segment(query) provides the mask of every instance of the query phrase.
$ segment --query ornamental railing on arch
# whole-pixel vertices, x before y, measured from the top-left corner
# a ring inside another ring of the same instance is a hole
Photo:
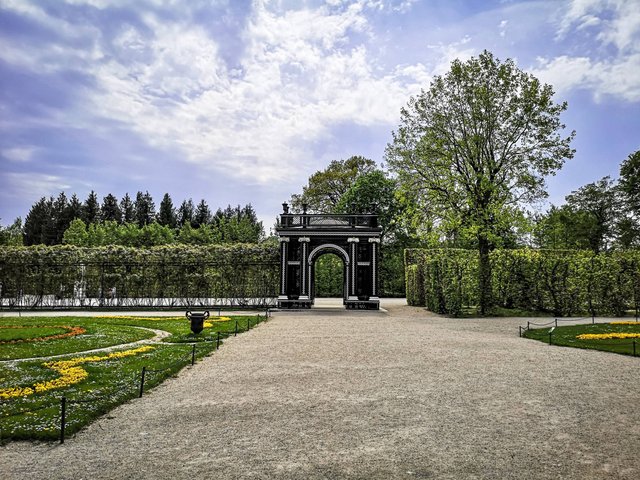
[[[272,261],[230,264],[205,262],[170,262],[157,261],[134,263],[88,262],[71,262],[50,264],[36,263],[31,264],[4,262],[0,264],[0,310],[51,309],[113,309],[154,308],[266,308],[276,305],[279,285],[279,263]]]

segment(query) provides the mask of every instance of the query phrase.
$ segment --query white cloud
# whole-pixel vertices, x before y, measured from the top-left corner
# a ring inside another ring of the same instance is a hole
[[[559,91],[566,91],[576,88],[591,90],[597,101],[606,96],[613,96],[632,102],[640,101],[640,7],[637,2],[625,0],[572,0],[562,19],[558,31],[558,39],[565,39],[575,31],[589,30],[592,39],[596,40],[596,49],[591,45],[585,45],[584,50],[590,53],[580,56],[563,55],[553,58],[540,58],[532,73],[551,84]],[[612,46],[615,50],[614,54],[609,53]]]
[[[558,33],[561,37],[565,37],[574,26],[578,30],[596,26],[600,31],[596,37],[605,44],[611,44],[621,51],[628,49],[637,51],[640,37],[640,4],[635,0],[572,0],[566,12],[561,21]]]
[[[596,100],[600,100],[604,96],[611,95],[633,102],[640,101],[640,79],[629,72],[640,72],[640,54],[634,54],[615,62],[603,62],[593,61],[587,57],[573,57],[563,56],[557,57],[552,60],[541,58],[538,66],[529,71],[543,81],[552,85],[556,92],[565,92],[575,89],[587,89],[593,91]]]
[[[15,147],[0,151],[1,156],[11,161],[16,162],[26,162],[30,161],[32,157],[36,150],[34,147]]]
[[[501,37],[505,37],[506,35],[506,28],[508,24],[508,21],[506,20],[502,20],[499,25],[499,34]]]
[[[220,57],[218,43],[203,30],[186,24],[160,22],[148,15],[147,24],[153,29],[154,39],[142,41],[138,32],[128,28],[114,42],[134,62],[124,64],[115,58],[96,67],[94,74],[100,85],[100,92],[89,99],[94,114],[125,122],[155,147],[181,149],[188,161],[209,166],[215,170],[256,183],[265,183],[286,178],[303,170],[309,161],[309,145],[327,138],[332,128],[344,123],[368,126],[395,123],[401,107],[430,77],[423,65],[411,65],[386,73],[377,71],[364,44],[350,45],[350,34],[367,34],[368,25],[360,4],[352,4],[335,14],[324,7],[291,11],[278,15],[258,3],[243,33],[244,53],[231,71]],[[149,50],[136,61],[136,54],[145,48]]]
[[[19,195],[26,196],[30,198],[53,195],[57,195],[61,191],[70,189],[71,187],[67,180],[55,175],[32,173],[22,173],[12,172],[6,174],[6,180],[7,190],[15,195]]]

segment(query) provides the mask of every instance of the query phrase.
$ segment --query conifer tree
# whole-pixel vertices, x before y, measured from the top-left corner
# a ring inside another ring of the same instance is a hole
[[[83,205],[82,214],[82,220],[88,225],[99,222],[100,218],[100,205],[98,201],[97,194],[92,190]]]
[[[169,193],[165,193],[160,205],[158,217],[158,222],[160,225],[167,226],[171,228],[175,228],[177,223],[176,214],[171,197],[170,197]]]
[[[111,193],[104,197],[101,209],[101,219],[103,222],[110,221],[114,221],[120,223],[122,222],[122,213],[118,204],[117,198]]]
[[[120,202],[120,209],[122,217],[122,223],[131,223],[135,221],[135,210],[133,202],[127,192]]]

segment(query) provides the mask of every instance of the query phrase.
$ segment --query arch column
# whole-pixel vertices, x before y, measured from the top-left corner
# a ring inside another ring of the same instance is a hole
[[[307,274],[307,270],[308,269],[304,267],[307,265],[308,253],[308,245],[310,241],[310,237],[301,237],[297,239],[301,246],[300,272],[301,276],[301,289],[300,300],[310,300],[311,284],[309,280],[309,287],[307,290],[307,275],[310,277],[311,273],[310,268]]]
[[[351,280],[349,286],[349,290],[347,300],[357,300],[356,288],[357,270],[357,247],[360,240],[358,237],[349,237],[347,240],[350,246],[350,266],[351,270],[350,274]]]
[[[284,237],[279,237],[280,246],[281,262],[280,289],[278,300],[287,300],[288,298],[286,288],[287,272],[288,244],[291,238],[282,236]]]
[[[372,251],[371,257],[372,267],[371,271],[372,273],[372,294],[371,299],[378,300],[378,278],[377,274],[378,252],[378,246],[380,243],[380,238],[369,238],[368,240],[371,245]]]

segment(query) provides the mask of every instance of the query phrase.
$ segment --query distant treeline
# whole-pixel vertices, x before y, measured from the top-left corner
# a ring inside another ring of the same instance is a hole
[[[213,213],[204,198],[196,206],[191,199],[185,200],[176,209],[169,194],[165,194],[157,211],[152,196],[147,192],[138,191],[134,201],[127,192],[120,201],[112,193],[105,196],[100,204],[97,195],[93,190],[83,203],[74,193],[69,200],[63,191],[56,197],[43,197],[32,206],[22,228],[22,243],[27,246],[40,244],[49,245],[66,244],[80,246],[122,245],[126,246],[145,247],[175,243],[194,244],[255,243],[264,238],[264,230],[251,204],[220,209]]]

